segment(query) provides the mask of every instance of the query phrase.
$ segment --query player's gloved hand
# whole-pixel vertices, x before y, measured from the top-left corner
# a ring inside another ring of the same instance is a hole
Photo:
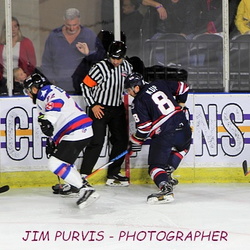
[[[128,151],[131,155],[133,151],[134,152],[138,152],[141,151],[142,145],[144,141],[144,139],[136,137],[135,135],[131,135],[129,142],[128,149]]]
[[[182,110],[185,115],[187,120],[190,122],[190,115],[189,108],[185,106],[184,107],[183,105]]]
[[[54,141],[53,141],[49,138],[47,138],[46,143],[46,147],[45,151],[48,159],[49,158],[52,156],[56,149],[56,145],[55,145]]]
[[[181,108],[183,109],[182,110],[184,113],[188,113],[189,112],[189,108],[185,106]]]
[[[38,122],[40,126],[43,133],[48,136],[52,136],[53,134],[54,129],[53,126],[49,120],[41,118],[44,116],[39,116],[38,118]]]
[[[134,143],[130,141],[129,140],[128,151],[131,152],[137,152],[141,151],[142,147],[142,145]]]

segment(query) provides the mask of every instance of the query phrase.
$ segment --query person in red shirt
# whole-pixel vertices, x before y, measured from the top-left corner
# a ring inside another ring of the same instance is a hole
[[[17,18],[12,17],[12,37],[13,59],[13,68],[19,67],[23,69],[23,70],[27,75],[31,75],[34,71],[36,66],[36,59],[35,50],[32,41],[28,38],[23,36],[21,31],[19,22]],[[4,22],[3,26],[0,41],[0,93],[4,94],[6,92],[7,95],[6,78],[7,73],[6,64],[7,57],[6,50],[6,28]]]

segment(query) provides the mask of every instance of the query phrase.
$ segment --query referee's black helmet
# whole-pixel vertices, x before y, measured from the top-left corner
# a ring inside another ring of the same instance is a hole
[[[120,59],[125,57],[127,49],[127,47],[123,41],[113,41],[109,46],[107,54],[108,56],[109,57],[117,59]]]

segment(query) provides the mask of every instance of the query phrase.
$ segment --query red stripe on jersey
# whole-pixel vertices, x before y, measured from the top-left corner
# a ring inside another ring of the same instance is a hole
[[[71,125],[65,132],[70,131],[68,130],[73,130],[81,125],[92,121],[92,119],[88,117],[87,118],[80,120],[77,122]]]
[[[75,129],[79,127],[83,124],[86,124],[93,121],[92,120],[90,117],[87,117],[87,118],[79,120],[80,121],[76,122],[68,127],[67,129],[63,131],[63,133],[59,136],[61,137],[58,137],[55,143],[56,143],[56,145],[60,142],[61,138],[70,131],[74,131]]]
[[[138,124],[137,126],[138,130],[142,131],[143,132],[149,132],[151,130],[152,126],[152,122],[150,121],[146,121],[146,122]]]
[[[56,102],[54,104],[54,108],[60,108],[64,105],[62,103]]]

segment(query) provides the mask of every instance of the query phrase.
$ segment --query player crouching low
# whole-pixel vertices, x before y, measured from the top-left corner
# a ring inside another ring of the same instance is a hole
[[[177,169],[182,159],[187,153],[189,149],[191,141],[191,130],[189,123],[183,110],[188,94],[189,87],[186,83],[179,81],[168,81],[158,79],[150,83],[145,82],[139,73],[131,73],[126,78],[124,84],[125,91],[134,98],[131,109],[136,125],[136,132],[130,138],[129,147],[133,152],[140,151],[143,143],[148,137],[151,138],[148,159],[149,168],[148,172],[154,182],[160,191],[152,194],[147,197],[148,204],[155,204],[172,202],[174,200],[173,189],[173,185],[177,184],[171,177],[172,172]]]
[[[82,208],[96,200],[100,196],[96,193],[94,188],[88,185],[86,180],[81,178],[80,174],[74,166],[74,163],[80,153],[89,142],[93,136],[92,125],[92,120],[86,114],[65,91],[51,84],[46,78],[39,74],[33,74],[24,81],[24,87],[27,94],[32,98],[33,102],[37,107],[39,113],[38,122],[43,133],[47,136],[46,151],[48,158],[48,169],[71,185],[65,185],[60,193],[72,193],[72,189],[80,196],[76,203],[81,208]]]

